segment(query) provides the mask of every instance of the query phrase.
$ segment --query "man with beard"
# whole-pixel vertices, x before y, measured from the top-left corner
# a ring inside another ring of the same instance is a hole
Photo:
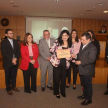
[[[5,80],[7,93],[10,95],[12,95],[12,93],[11,89],[17,92],[19,92],[19,91],[16,87],[16,78],[18,66],[18,59],[20,55],[20,51],[19,46],[17,41],[13,39],[13,31],[10,29],[6,29],[5,32],[5,36],[7,36],[7,39],[3,40],[1,43],[1,52],[3,56],[3,64],[5,72]]]

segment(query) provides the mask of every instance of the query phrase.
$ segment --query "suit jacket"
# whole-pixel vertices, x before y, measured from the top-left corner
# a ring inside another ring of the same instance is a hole
[[[29,56],[29,52],[28,47],[27,45],[23,46],[25,45],[21,44],[21,53],[22,59],[20,68],[23,70],[27,70],[29,66],[29,63],[31,60]],[[34,68],[38,68],[39,66],[37,58],[38,58],[39,53],[38,48],[36,44],[33,44],[32,46],[33,56],[33,60],[35,60]]]
[[[9,67],[13,66],[12,60],[13,56],[14,53],[15,57],[16,59],[17,57],[17,66],[19,63],[18,59],[20,55],[20,51],[18,42],[17,41],[13,39],[13,43],[14,49],[12,47],[8,39],[6,39],[2,41],[1,44],[1,52],[3,56],[3,66],[5,67]]]
[[[106,30],[103,32],[102,31],[101,29],[98,33],[103,33],[107,33],[107,30]]]
[[[107,39],[106,44],[105,55],[106,55],[107,63],[108,65],[108,41]]]
[[[96,58],[97,52],[97,48],[94,46],[92,42],[91,41],[88,45],[83,48],[83,51],[82,48],[83,45],[81,45],[79,53],[77,56],[78,60],[79,60],[81,61],[81,65],[78,65],[79,70],[79,74],[82,75],[93,75],[95,72],[95,63],[94,65]]]
[[[51,52],[50,54],[49,49],[48,43],[47,43],[45,38],[44,38],[39,41],[39,46],[40,60],[40,64],[44,63],[42,64],[47,63],[51,63],[45,59],[47,59],[47,58],[51,56]],[[50,46],[52,46],[55,40],[56,39],[50,38]]]

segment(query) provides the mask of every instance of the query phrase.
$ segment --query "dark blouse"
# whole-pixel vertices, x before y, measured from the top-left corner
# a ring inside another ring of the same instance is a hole
[[[94,39],[95,40],[91,42],[95,45],[95,46],[97,49],[97,58],[99,56],[100,52],[100,45],[98,40]]]

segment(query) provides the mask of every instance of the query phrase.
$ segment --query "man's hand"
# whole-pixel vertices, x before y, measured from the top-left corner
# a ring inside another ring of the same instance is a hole
[[[47,60],[50,61],[51,57],[48,57]]]
[[[35,64],[35,60],[31,60],[30,63],[32,63],[34,65]]]
[[[70,55],[73,57],[71,58],[76,58],[76,55],[74,54]]]
[[[17,63],[16,64],[17,58],[13,58],[12,61],[12,62],[15,66]]]
[[[77,65],[81,65],[81,61],[75,61],[76,66]]]

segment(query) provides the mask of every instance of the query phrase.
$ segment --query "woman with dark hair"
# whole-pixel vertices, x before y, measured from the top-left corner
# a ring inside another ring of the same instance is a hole
[[[87,31],[91,36],[91,40],[93,44],[94,44],[97,49],[97,58],[99,56],[100,52],[100,45],[98,40],[96,40],[95,35],[93,31],[94,30],[89,30]]]
[[[38,53],[38,48],[36,44],[36,43],[33,42],[33,38],[32,34],[28,33],[26,33],[24,38],[24,42],[25,43],[21,44],[21,54],[22,58],[21,65],[20,69],[21,68],[23,72],[24,82],[24,91],[28,93],[31,93],[31,90],[35,92],[36,92],[36,82],[37,68],[39,67],[37,59],[38,57],[39,51]],[[31,78],[31,88],[30,85],[30,76]]]
[[[67,69],[68,83],[66,86],[66,88],[69,88],[71,80],[71,69],[73,66],[73,89],[76,89],[76,85],[77,75],[77,65],[75,64],[75,60],[73,60],[72,59],[71,64],[68,70]],[[80,45],[81,47],[81,42],[79,38],[78,37],[78,33],[76,29],[74,29],[71,31],[71,35],[73,46],[74,47],[73,50],[74,50],[73,53],[74,55],[75,53],[75,55],[79,53]]]
[[[68,30],[63,30],[60,34],[60,35],[57,40],[53,43],[53,46],[51,46],[50,51],[50,52],[54,54],[51,56],[50,62],[52,63],[53,67],[53,82],[54,92],[54,96],[55,94],[57,98],[60,98],[59,89],[60,81],[61,79],[61,88],[60,86],[61,91],[61,95],[64,97],[66,97],[65,89],[66,83],[66,77],[67,69],[69,68],[70,64],[71,57],[69,58],[70,57],[64,58],[57,58],[57,51],[60,50],[65,49],[69,49],[71,55],[73,52],[72,44],[71,39],[71,37]]]

